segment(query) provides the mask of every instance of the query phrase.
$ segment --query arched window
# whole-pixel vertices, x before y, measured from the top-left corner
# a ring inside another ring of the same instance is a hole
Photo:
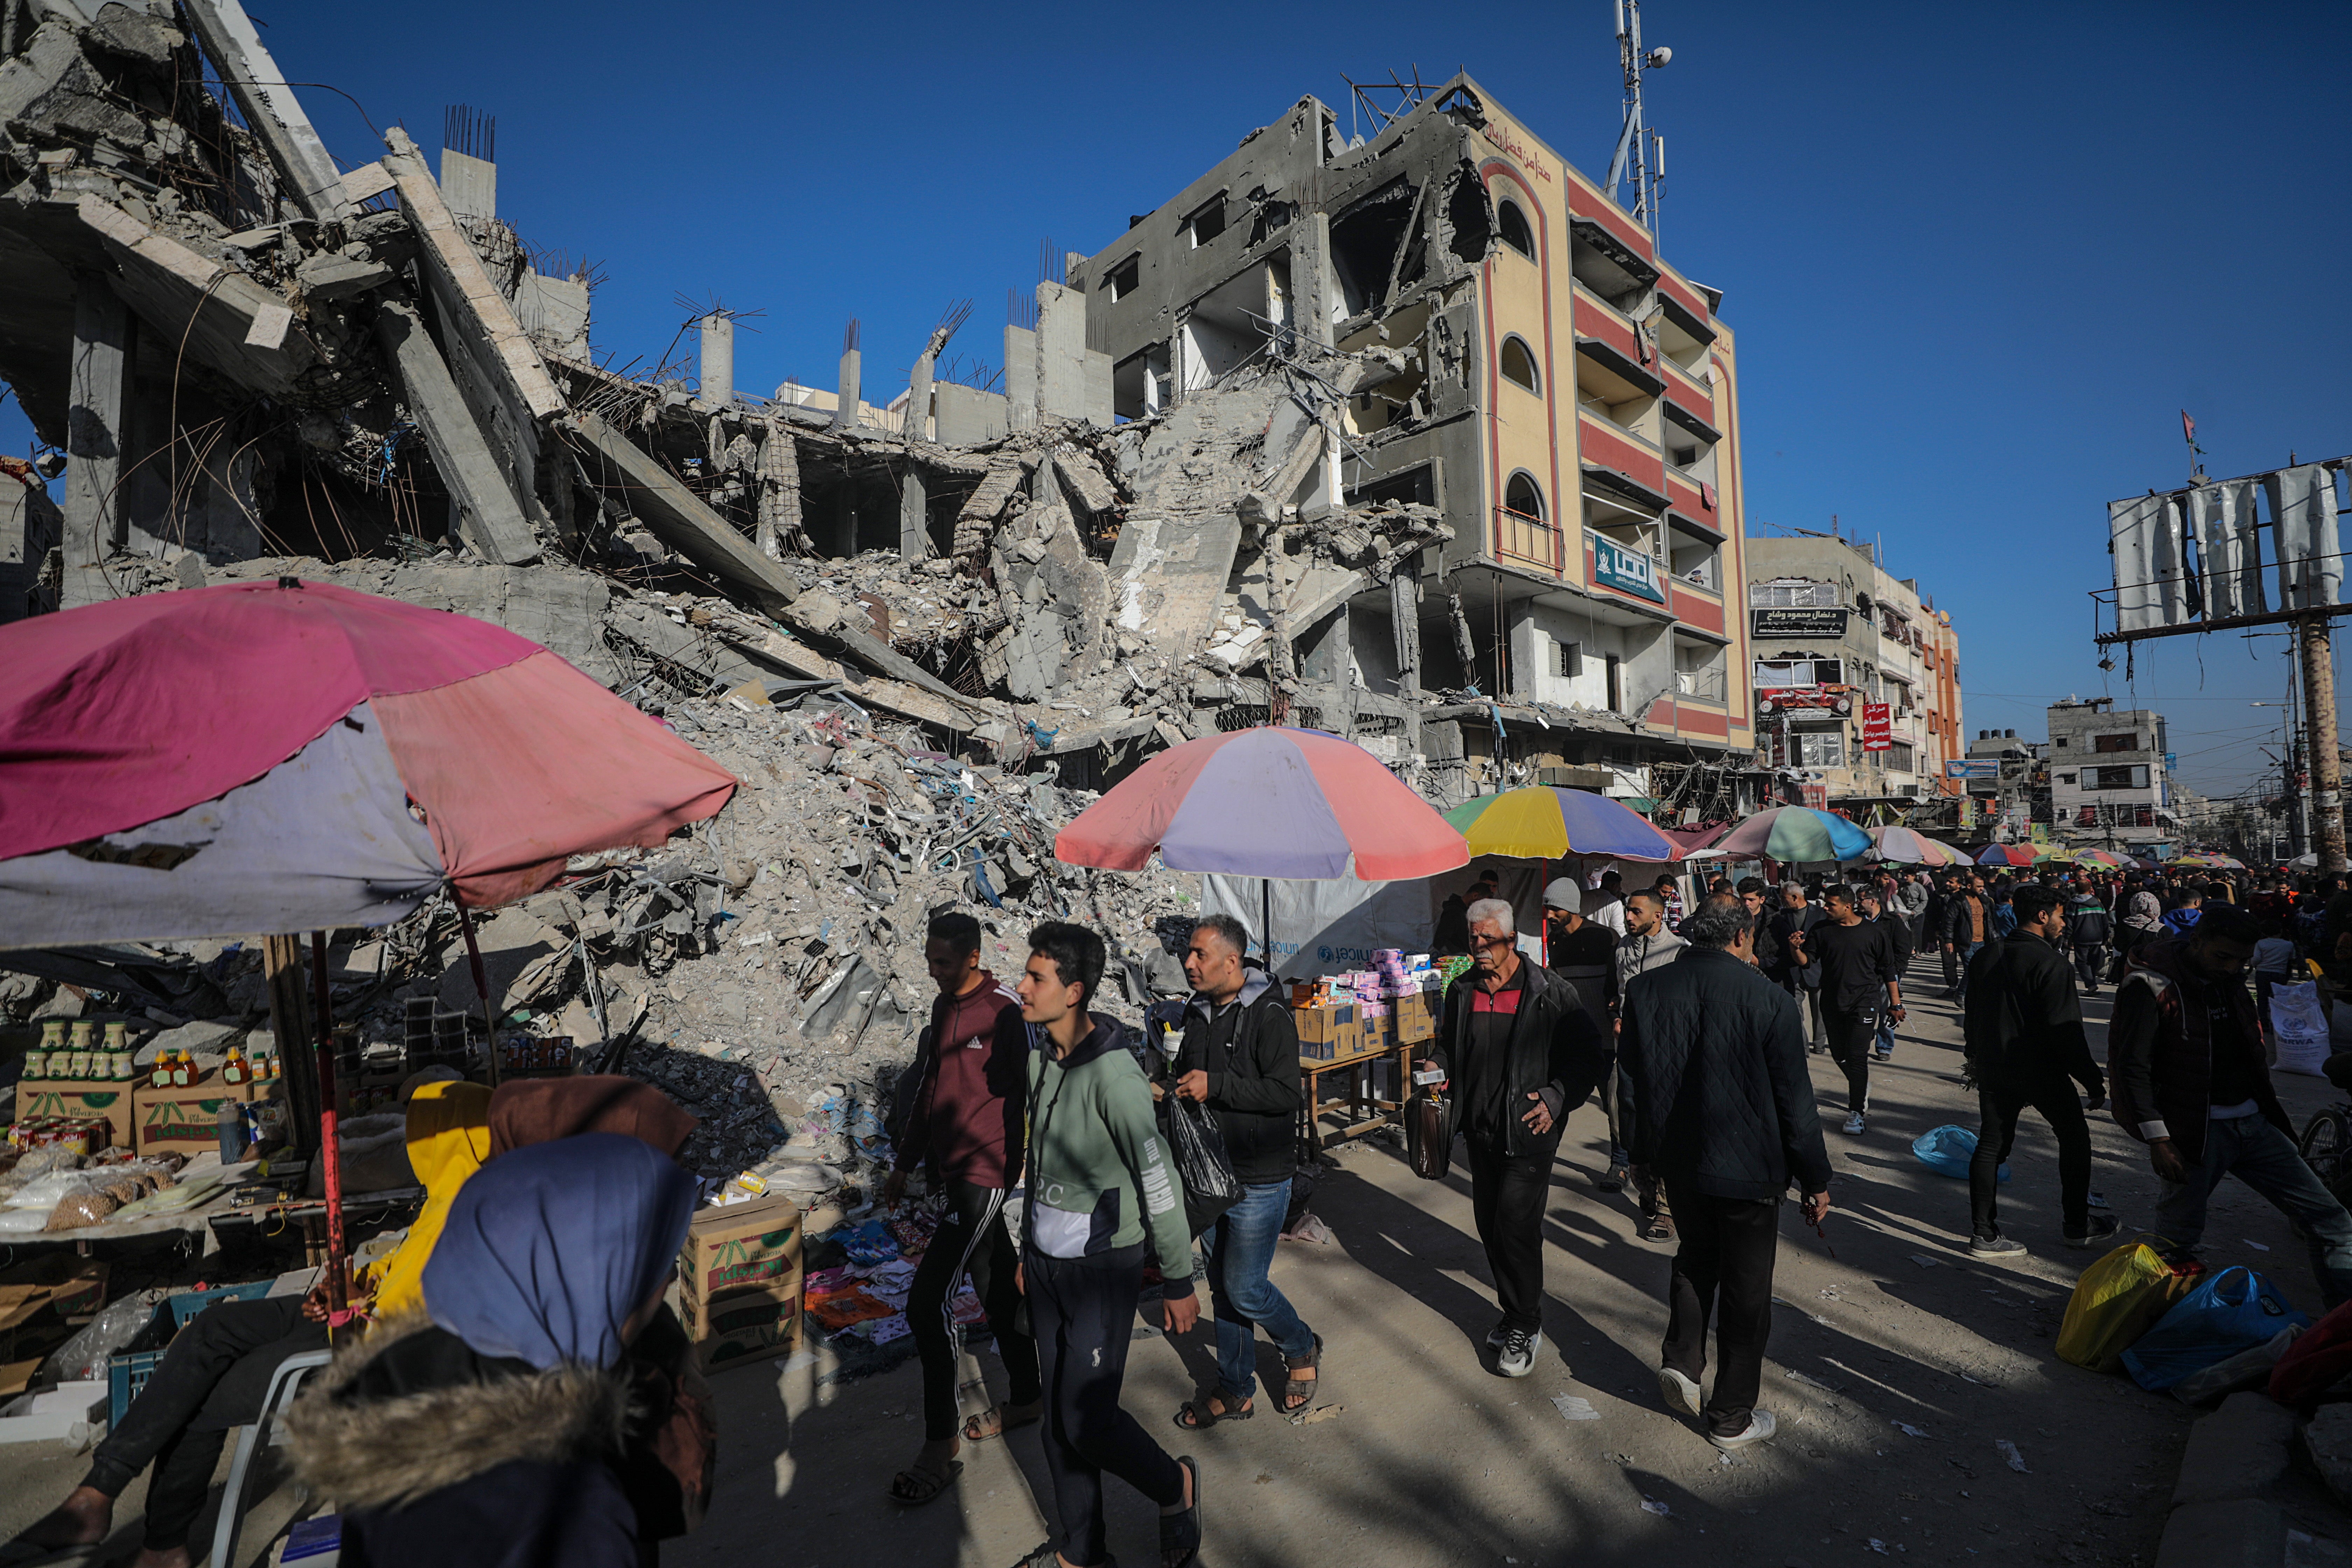
[[[1535,238],[1528,218],[1516,202],[1507,198],[1498,204],[1498,232],[1504,242],[1530,260],[1537,258]]]
[[[1499,368],[1503,377],[1532,393],[1540,393],[1540,379],[1533,354],[1523,339],[1514,334],[1506,338],[1499,353]]]
[[[1507,482],[1504,505],[1507,510],[1539,521],[1547,519],[1543,495],[1534,479],[1523,469],[1513,473]]]

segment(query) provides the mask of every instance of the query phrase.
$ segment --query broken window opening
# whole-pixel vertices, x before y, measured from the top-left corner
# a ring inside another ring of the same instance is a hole
[[[1516,201],[1506,198],[1496,204],[1496,232],[1504,243],[1530,261],[1538,260],[1535,235],[1524,212]]]
[[[1210,386],[1258,354],[1273,336],[1286,312],[1288,259],[1286,254],[1248,268],[1194,301],[1184,313],[1176,338],[1181,363],[1175,381],[1181,393]]]
[[[1434,464],[1424,462],[1412,468],[1360,482],[1345,491],[1349,506],[1363,506],[1384,502],[1397,502],[1434,507],[1439,505]]]
[[[1171,398],[1169,349],[1165,343],[1154,343],[1118,363],[1113,369],[1113,410],[1115,417],[1134,421],[1159,414]]]
[[[1226,226],[1226,194],[1221,191],[1213,198],[1186,217],[1181,226],[1189,237],[1191,247],[1196,248],[1205,246],[1223,233]]]
[[[1475,166],[1466,161],[1459,165],[1447,193],[1446,220],[1449,232],[1447,248],[1457,259],[1475,266],[1484,261],[1491,247],[1496,226],[1495,211],[1486,189]]]
[[[1554,640],[1553,650],[1555,655],[1553,674],[1558,678],[1570,679],[1580,677],[1584,671],[1580,643]]]
[[[1106,277],[1105,284],[1114,302],[1124,299],[1139,286],[1140,253],[1109,269]]]
[[[1506,337],[1498,356],[1498,367],[1503,378],[1531,393],[1541,395],[1540,378],[1534,355],[1523,338],[1515,333]]]
[[[1505,493],[1505,509],[1518,516],[1538,523],[1546,523],[1548,516],[1544,498],[1540,488],[1533,477],[1525,470],[1517,470],[1507,479]]]
[[[1330,221],[1330,240],[1333,267],[1341,286],[1346,315],[1352,318],[1385,303],[1391,277],[1418,207],[1418,188],[1401,175],[1352,205]]]
[[[1658,270],[1597,221],[1575,217],[1570,224],[1570,264],[1574,279],[1622,313],[1633,318],[1647,313],[1640,308],[1659,277]]]

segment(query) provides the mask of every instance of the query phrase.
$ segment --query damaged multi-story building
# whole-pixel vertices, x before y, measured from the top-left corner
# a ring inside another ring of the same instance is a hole
[[[1052,761],[1072,783],[1098,784],[1167,743],[1271,718],[1356,737],[1438,801],[1543,775],[1720,817],[1756,802],[1743,626],[1723,595],[1743,580],[1735,358],[1715,295],[1661,263],[1651,237],[1465,77],[1426,96],[1364,142],[1310,97],[1102,251],[1065,257],[1009,313],[1001,374],[962,374],[949,345],[982,336],[956,304],[905,355],[906,388],[879,405],[864,395],[868,348],[849,322],[835,383],[738,391],[728,311],[698,318],[696,361],[624,370],[590,349],[593,271],[551,258],[499,218],[495,152],[473,117],[456,113],[436,160],[396,126],[357,164],[331,155],[287,79],[235,0],[0,0],[0,369],[48,450],[11,468],[0,524],[0,616],[289,569],[501,621],[638,700],[707,695],[754,679],[835,682],[964,754]]]
[[[1250,527],[1315,529],[1345,508],[1388,500],[1436,509],[1453,535],[1401,558],[1387,582],[1319,584],[1248,570],[1209,632],[1212,653],[1242,656],[1267,630],[1295,647],[1297,702],[1326,726],[1427,761],[1438,799],[1550,776],[1717,817],[1754,806],[1765,779],[1757,768],[1739,587],[1744,582],[1736,356],[1717,291],[1686,279],[1659,258],[1654,237],[1466,75],[1409,104],[1368,139],[1346,135],[1335,110],[1309,96],[1070,272],[1067,282],[1086,294],[1087,342],[1108,356],[1114,412],[1146,424],[1220,417],[1187,412],[1273,364],[1339,355],[1351,364],[1339,418],[1276,477],[1264,516],[1156,518],[1211,562],[1246,556]]]

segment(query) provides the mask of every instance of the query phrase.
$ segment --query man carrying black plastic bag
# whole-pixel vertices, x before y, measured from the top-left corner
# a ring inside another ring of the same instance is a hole
[[[1192,932],[1183,966],[1195,993],[1186,1011],[1183,1039],[1173,1065],[1173,1119],[1201,1105],[1210,1111],[1243,1194],[1201,1231],[1214,1310],[1220,1387],[1179,1408],[1175,1424],[1189,1430],[1255,1415],[1255,1329],[1264,1328],[1289,1371],[1278,1405],[1286,1415],[1307,1408],[1315,1399],[1322,1345],[1267,1276],[1290,1202],[1297,1122],[1302,1100],[1298,1042],[1286,998],[1264,971],[1244,963],[1247,935],[1234,917],[1221,913],[1205,918]]]

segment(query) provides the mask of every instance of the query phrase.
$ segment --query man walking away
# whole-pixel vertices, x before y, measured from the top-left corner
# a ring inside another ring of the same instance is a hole
[[[1211,1110],[1244,1194],[1202,1233],[1214,1312],[1220,1384],[1215,1393],[1181,1407],[1175,1424],[1187,1430],[1252,1416],[1256,1384],[1255,1330],[1263,1328],[1289,1371],[1278,1406],[1287,1415],[1313,1404],[1321,1345],[1268,1276],[1290,1200],[1298,1112],[1303,1101],[1297,1036],[1286,999],[1263,971],[1244,965],[1248,936],[1237,919],[1222,913],[1205,918],[1192,932],[1183,966],[1194,991],[1174,1066],[1174,1095]]]
[[[1965,1004],[1969,970],[1976,951],[1994,937],[1991,903],[1985,896],[1980,877],[1971,872],[1948,900],[1941,937],[1954,976],[1950,996]]]
[[[1923,874],[1916,871],[1906,871],[1898,879],[1893,909],[1906,923],[1909,939],[1906,946],[1906,954],[1919,951],[1927,944],[1926,921],[1929,901],[1929,892]]]
[[[2203,913],[2204,891],[2200,889],[2191,886],[2182,888],[2179,904],[2163,917],[2160,927],[2164,933],[2174,936],[2185,935],[2200,922]]]
[[[2065,942],[2072,953],[2074,969],[2084,994],[2095,995],[2114,933],[2113,917],[2093,889],[2086,887],[2070,902],[2066,913]],[[2021,930],[2023,922],[2023,912],[2021,909]]]
[[[1474,1218],[1494,1279],[1502,1317],[1486,1340],[1503,1376],[1522,1377],[1531,1372],[1540,1345],[1543,1252],[1541,1222],[1562,1121],[1608,1078],[1614,1056],[1570,982],[1522,961],[1515,948],[1513,910],[1498,900],[1475,903],[1467,910],[1475,968],[1447,991],[1442,1025],[1423,1065],[1443,1071],[1454,1091],[1471,1171]]]
[[[1772,917],[1769,929],[1778,964],[1765,973],[1810,1012],[1812,1050],[1818,1053],[1828,1049],[1819,987],[1819,971],[1811,967],[1807,944],[1810,932],[1825,918],[1822,910],[1808,903],[1803,886],[1791,876],[1780,884],[1780,908]]]
[[[2110,967],[2110,982],[2120,983],[2137,946],[2163,934],[2161,902],[2157,894],[2137,875],[2127,882],[2122,907],[2122,922],[2116,931],[2117,948]]]
[[[1561,878],[1548,883],[1543,895],[1547,938],[1545,945],[1546,964],[1555,975],[1570,983],[1595,1027],[1605,1038],[1614,1034],[1612,1005],[1616,994],[1615,967],[1620,934],[1580,913],[1585,894],[1574,878]],[[1596,1189],[1606,1194],[1622,1191],[1626,1176],[1624,1154],[1618,1132],[1612,1085],[1604,1087],[1603,1098],[1611,1142],[1604,1173],[1594,1179]],[[1612,906],[1622,920],[1627,915],[1625,903]]]
[[[1626,985],[1635,976],[1674,962],[1687,946],[1684,939],[1666,928],[1666,909],[1654,891],[1643,890],[1630,894],[1626,901],[1627,933],[1616,952],[1614,995],[1622,998]],[[1643,1221],[1643,1240],[1664,1243],[1675,1236],[1670,1205],[1655,1177],[1635,1173],[1633,1178],[1640,1212]],[[1622,1178],[1629,1161],[1623,1131],[1622,1065],[1613,1072],[1606,1093],[1612,1142],[1612,1178]]]
[[[1867,1130],[1870,1056],[1881,1005],[1895,1024],[1905,1017],[1900,997],[1900,973],[1887,927],[1862,920],[1852,888],[1838,884],[1823,890],[1828,916],[1809,935],[1832,1059],[1846,1076],[1848,1115],[1842,1130],[1849,1135],[1863,1135]]]
[[[1054,1489],[1058,1539],[1034,1548],[1016,1568],[1094,1568],[1112,1563],[1105,1542],[1103,1475],[1117,1475],[1159,1505],[1161,1558],[1167,1568],[1192,1563],[1200,1546],[1199,1468],[1190,1458],[1171,1458],[1118,1403],[1148,1251],[1162,1271],[1165,1330],[1171,1336],[1191,1331],[1199,1313],[1192,1282],[1192,1247],[1177,1177],[1160,1140],[1148,1079],[1122,1040],[1122,1026],[1088,1012],[1107,960],[1098,934],[1076,924],[1049,921],[1034,927],[1020,994],[1024,1018],[1041,1037],[1028,1061],[1027,1094],[1032,1112],[1021,1270],[1042,1368],[1045,1410],[1045,1458]]]
[[[965,1420],[961,1438],[978,1442],[1039,1420],[1043,1406],[1034,1342],[1016,1327],[1018,1258],[1002,1214],[1005,1193],[1019,1181],[1030,1039],[1015,995],[980,965],[981,927],[970,913],[948,913],[934,919],[929,929],[925,960],[939,992],[918,1051],[923,1065],[914,1103],[882,1194],[886,1207],[895,1207],[904,1195],[908,1173],[921,1163],[934,1173],[933,1190],[945,1192],[950,1205],[909,1285],[906,1316],[922,1366],[925,1442],[914,1463],[894,1478],[888,1492],[893,1500],[912,1505],[936,1499],[960,1473],[957,1390],[961,1342],[950,1306],[967,1273],[986,1313],[1010,1382],[1009,1401]]]
[[[2156,1231],[2192,1255],[2205,1230],[2209,1195],[2224,1176],[2234,1173],[2291,1218],[2307,1236],[2324,1300],[2331,1308],[2352,1294],[2352,1217],[2303,1161],[2273,1086],[2243,976],[2258,938],[2253,917],[2232,904],[2210,906],[2189,937],[2160,937],[2141,946],[2116,997],[2108,1035],[2115,1118],[2126,1132],[2145,1142],[2162,1187]]]
[[[1635,979],[1622,1005],[1621,1050],[1624,1057],[1633,1158],[1664,1182],[1682,1237],[1670,1277],[1670,1322],[1661,1350],[1660,1387],[1672,1409],[1705,1422],[1710,1443],[1726,1452],[1767,1440],[1777,1427],[1771,1412],[1756,1408],[1769,1329],[1780,1200],[1793,1177],[1801,1194],[1804,1223],[1819,1226],[1828,1212],[1830,1168],[1806,1062],[1801,1021],[1796,1007],[1750,964],[1753,925],[1738,901],[1711,898],[1683,924],[1688,947],[1676,962]],[[1715,1320],[1717,1359],[1713,1386],[1701,1405],[1709,1317]]]
[[[1894,965],[1898,975],[1906,973],[1913,952],[1911,922],[1897,910],[1884,903],[1876,889],[1864,889],[1859,893],[1861,911],[1865,921],[1885,930],[1893,952]],[[1892,1008],[1879,1011],[1875,1028],[1874,1059],[1881,1063],[1890,1061],[1894,1054],[1896,1024]]]
[[[2082,1247],[2115,1234],[2119,1225],[2114,1215],[2089,1213],[2091,1141],[2077,1082],[2096,1108],[2105,1101],[2105,1084],[2086,1042],[2074,977],[2058,944],[2065,938],[2068,917],[2053,889],[2027,887],[2012,899],[2021,922],[2015,935],[1983,949],[1977,959],[1964,1018],[1965,1059],[1978,1087],[1980,1114],[1978,1145],[1970,1168],[1971,1252],[1979,1257],[2024,1252],[2022,1244],[2002,1234],[1998,1223],[1999,1167],[2011,1157],[2020,1114],[2029,1106],[2040,1112],[2058,1142],[2063,1234],[2067,1246]]]

